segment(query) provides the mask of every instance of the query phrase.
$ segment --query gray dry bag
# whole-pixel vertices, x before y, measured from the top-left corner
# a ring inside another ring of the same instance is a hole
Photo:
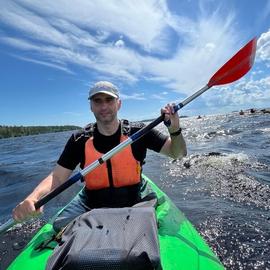
[[[127,208],[108,208],[94,209],[78,217],[67,226],[58,245],[48,260],[46,270],[110,270],[125,270],[129,269],[136,270],[144,270],[161,269],[158,238],[155,211],[153,207],[129,207]]]

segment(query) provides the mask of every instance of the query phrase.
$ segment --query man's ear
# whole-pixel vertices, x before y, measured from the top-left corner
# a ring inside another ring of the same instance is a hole
[[[91,112],[93,112],[92,107],[92,102],[90,100],[90,106]]]
[[[121,107],[122,103],[120,99],[118,99],[118,111]]]

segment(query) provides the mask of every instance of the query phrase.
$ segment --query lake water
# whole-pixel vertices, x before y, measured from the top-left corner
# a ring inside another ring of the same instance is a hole
[[[144,173],[159,185],[185,214],[219,257],[227,269],[270,269],[270,120],[270,114],[259,113],[240,115],[236,113],[225,115],[219,115],[205,116],[200,119],[193,117],[181,119],[181,124],[188,148],[188,156],[182,160],[173,160],[149,151],[144,168]],[[14,206],[19,202],[48,174],[55,164],[71,132],[58,133],[6,139],[0,140],[0,223],[5,222],[9,217]],[[81,188],[76,184],[46,205],[44,216],[30,223],[17,228],[5,235],[0,237],[0,269],[5,269],[10,262],[28,241],[35,230],[60,208]],[[159,129],[166,131],[163,125],[159,125]]]

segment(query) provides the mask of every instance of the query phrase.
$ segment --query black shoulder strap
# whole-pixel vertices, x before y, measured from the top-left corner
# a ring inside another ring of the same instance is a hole
[[[75,141],[76,141],[83,137],[87,137],[88,138],[93,137],[95,127],[95,123],[91,123],[82,128],[84,129],[75,133],[74,134]],[[131,126],[142,128],[143,127],[142,125],[138,125],[138,123],[131,123],[127,120],[126,119],[122,119],[121,122],[121,131],[123,135],[130,136],[131,130]]]
[[[124,119],[122,119],[121,122],[121,131],[123,135],[125,135],[130,136],[131,134],[131,128],[135,128],[137,130],[141,129],[146,126],[145,125],[143,122],[136,121],[138,122],[129,122],[128,120]]]
[[[133,127],[137,129],[140,129],[146,126],[145,125],[143,122],[138,121],[136,122],[131,122],[130,124],[132,128],[133,128]]]
[[[85,135],[88,137],[92,137],[94,132],[95,124],[93,123],[91,123],[86,126],[84,128]]]
[[[83,129],[73,134],[75,141],[78,141],[80,138],[85,137],[83,138],[88,138],[93,137],[95,125],[94,123],[89,123],[91,124],[86,125]]]
[[[121,131],[123,135],[130,136],[131,127],[129,121],[125,119],[122,119],[121,122]]]

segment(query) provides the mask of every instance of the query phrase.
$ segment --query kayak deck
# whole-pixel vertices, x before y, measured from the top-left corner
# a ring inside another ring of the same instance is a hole
[[[196,230],[183,214],[172,202],[165,193],[160,190],[150,179],[143,175],[144,178],[147,182],[147,190],[145,190],[145,194],[155,191],[158,197],[158,205],[156,212],[158,223],[158,229],[161,261],[163,270],[179,270],[183,269],[196,270],[200,269],[201,270],[219,270],[224,268],[216,256]],[[39,231],[28,244],[22,252],[12,263],[8,268],[8,270],[17,270],[26,269],[45,270],[47,260],[57,243],[53,241],[47,244],[45,249],[39,249],[38,247],[43,243],[50,240],[55,233],[50,222],[42,227]]]

